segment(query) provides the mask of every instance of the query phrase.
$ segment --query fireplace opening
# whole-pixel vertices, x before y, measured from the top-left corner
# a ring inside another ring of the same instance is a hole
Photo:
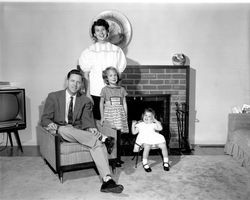
[[[144,112],[145,108],[153,108],[156,114],[155,116],[157,120],[158,120],[162,123],[163,129],[163,130],[159,132],[165,137],[168,148],[169,146],[169,142],[171,137],[170,132],[170,98],[171,94],[161,94],[157,95],[153,94],[145,94],[143,95],[133,95],[127,96],[128,117],[129,133],[127,134],[122,134],[121,137],[121,155],[124,156],[133,155],[133,149],[135,140],[137,136],[132,134],[131,129],[132,121],[134,120],[138,121],[141,120],[142,113]],[[154,150],[149,153],[154,154]]]

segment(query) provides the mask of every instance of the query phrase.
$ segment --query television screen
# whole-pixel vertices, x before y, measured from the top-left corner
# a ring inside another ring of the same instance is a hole
[[[9,130],[14,129],[18,130],[27,128],[26,127],[26,120],[25,99],[25,90],[23,89],[0,89],[0,130],[1,132]]]

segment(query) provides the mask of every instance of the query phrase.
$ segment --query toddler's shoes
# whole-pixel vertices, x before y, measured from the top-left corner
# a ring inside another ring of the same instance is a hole
[[[170,169],[170,164],[168,162],[164,162],[163,165],[164,172],[165,171],[169,171]]]
[[[143,167],[146,172],[151,172],[152,170],[149,166],[148,164],[144,164]]]

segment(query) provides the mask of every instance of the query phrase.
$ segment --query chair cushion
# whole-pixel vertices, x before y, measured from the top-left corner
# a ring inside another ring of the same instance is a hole
[[[62,142],[61,145],[61,154],[68,154],[80,152],[89,152],[89,148],[86,146],[82,145],[78,143],[72,143],[66,142]]]

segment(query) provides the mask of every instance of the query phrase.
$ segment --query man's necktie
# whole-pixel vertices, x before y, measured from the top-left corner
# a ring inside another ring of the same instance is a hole
[[[71,98],[69,106],[68,115],[68,124],[72,124],[73,120],[73,98],[71,95],[70,99]]]

